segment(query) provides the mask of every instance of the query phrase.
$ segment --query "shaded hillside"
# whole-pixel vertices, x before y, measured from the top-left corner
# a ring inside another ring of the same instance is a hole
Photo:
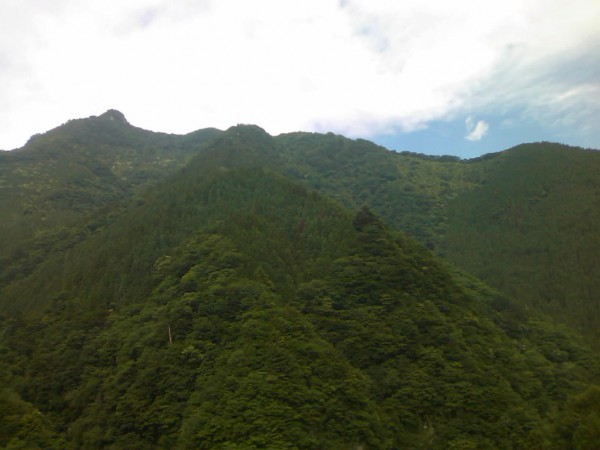
[[[10,404],[22,408],[5,422],[0,445],[19,447],[28,410],[39,412],[41,436],[60,448],[198,448],[217,449],[284,448],[381,449],[404,448],[553,448],[547,427],[561,431],[558,447],[573,443],[581,424],[569,422],[571,410],[561,410],[571,397],[573,410],[584,417],[597,406],[592,392],[584,406],[577,395],[599,379],[598,358],[570,332],[537,315],[531,315],[472,277],[453,269],[411,239],[392,230],[367,208],[352,211],[282,175],[273,140],[258,127],[233,127],[211,143],[184,167],[122,207],[92,234],[64,250],[53,250],[28,276],[14,280],[0,291],[4,376],[11,391],[3,394]]]
[[[556,144],[531,144],[517,147],[502,153],[495,158],[496,164],[486,177],[484,184],[456,197],[448,206],[449,215],[446,256],[453,262],[485,280],[508,295],[521,299],[528,305],[549,313],[580,329],[598,335],[600,328],[600,228],[600,152],[571,148]]]

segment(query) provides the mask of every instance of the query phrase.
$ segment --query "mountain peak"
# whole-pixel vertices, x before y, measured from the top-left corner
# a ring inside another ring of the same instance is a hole
[[[106,111],[106,112],[99,116],[100,118],[118,122],[121,123],[129,125],[129,124],[123,113],[115,109],[110,109]]]

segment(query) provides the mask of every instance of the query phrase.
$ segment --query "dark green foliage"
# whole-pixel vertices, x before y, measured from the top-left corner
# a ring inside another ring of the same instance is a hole
[[[56,431],[51,421],[33,405],[23,400],[14,388],[15,376],[11,373],[10,366],[14,366],[15,361],[11,361],[12,353],[0,343],[0,355],[1,359],[0,370],[0,447],[4,449],[63,449],[68,448],[67,444]]]
[[[186,136],[175,136],[141,130],[128,124],[120,112],[112,110],[98,117],[73,121],[32,139],[23,148],[2,154],[0,161],[0,274],[0,284],[28,275],[45,258],[58,250],[63,251],[96,230],[106,222],[106,216],[119,207],[119,203],[131,197],[160,178],[185,164],[191,153],[199,151],[204,143],[216,137],[220,132],[211,129],[201,130]]]
[[[5,389],[0,392],[0,444],[3,449],[21,449],[25,450],[42,449],[54,449],[58,450],[68,448],[66,442],[53,429],[47,418],[38,410],[30,404],[24,401],[15,393]]]
[[[596,294],[600,289],[600,232],[597,226],[600,221],[600,153],[553,144],[522,145],[498,155],[493,161],[493,168],[486,177],[486,183],[457,197],[449,206],[449,217],[446,250],[448,259],[481,278],[511,297],[517,298],[526,305],[548,313],[597,339],[600,328],[600,304]]]
[[[341,216],[335,225],[347,243],[321,255],[320,271],[314,274],[306,264],[313,256],[294,244],[293,234],[278,238],[272,222],[253,219],[253,236],[273,236],[260,248],[248,243],[246,221],[232,221],[219,232],[199,233],[154,260],[150,275],[152,289],[145,298],[118,307],[93,310],[82,300],[57,297],[43,318],[31,317],[7,330],[6,341],[15,353],[29,356],[14,365],[17,372],[30,373],[28,383],[14,382],[24,396],[52,417],[74,447],[93,448],[423,448],[465,447],[496,448],[526,447],[531,431],[541,426],[547,410],[584,385],[594,369],[585,361],[589,352],[562,333],[551,331],[554,344],[546,349],[547,332],[533,321],[528,335],[514,339],[494,323],[499,319],[482,291],[478,297],[461,288],[442,263],[407,238],[395,235],[365,207],[355,217]],[[239,184],[267,182],[269,174],[238,171]],[[298,264],[270,264],[270,260],[284,261],[288,251]],[[289,207],[303,197],[300,190],[279,208]],[[24,334],[38,336],[23,347]],[[309,196],[321,208],[329,205]],[[237,186],[227,173],[227,186]],[[257,210],[268,207],[257,200]]]
[[[284,156],[288,174],[356,209],[366,204],[390,223],[464,269],[480,277],[507,296],[517,298],[524,305],[546,313],[584,332],[591,339],[598,340],[600,305],[595,294],[599,290],[600,250],[600,233],[596,224],[600,222],[600,153],[556,144],[544,143],[522,145],[509,150],[468,161],[458,161],[452,158],[434,158],[407,152],[393,153],[362,140],[352,141],[339,136],[295,133],[276,137]]]
[[[462,163],[452,158],[430,158],[407,152],[400,154],[392,152],[364,140],[350,140],[341,136],[300,133],[280,135],[276,139],[285,162],[285,169],[289,175],[337,199],[347,206],[356,209],[366,204],[394,226],[419,240],[430,248],[437,248],[442,245],[447,223],[446,202],[459,192],[476,185],[483,168]]]
[[[0,445],[7,448],[214,449],[369,449],[422,448],[435,449],[592,448],[598,437],[598,356],[572,331],[527,308],[528,301],[493,290],[483,282],[449,265],[394,227],[402,227],[438,249],[457,237],[450,205],[460,205],[469,194],[479,206],[477,194],[508,165],[500,155],[472,163],[410,154],[395,155],[364,141],[352,141],[333,135],[291,134],[273,139],[256,126],[236,126],[224,132],[193,133],[183,137],[147,134],[128,125],[121,113],[110,111],[97,118],[70,123],[30,142],[41,162],[45,151],[70,160],[60,153],[75,141],[92,152],[81,161],[108,161],[112,150],[143,142],[160,153],[174,147],[181,157],[163,174],[149,169],[146,181],[128,182],[114,170],[97,168],[93,190],[69,188],[68,203],[32,203],[56,215],[52,224],[41,221],[21,236],[8,225],[2,239],[15,239],[13,250],[4,255],[0,294],[0,345],[2,360],[0,403]],[[128,157],[140,164],[127,177],[152,166],[141,152],[133,151]],[[14,192],[30,199],[31,174]],[[78,173],[73,167],[56,176],[61,183]],[[329,194],[357,212],[353,214],[323,194]],[[83,194],[99,191],[98,202]]]
[[[569,400],[564,409],[558,413],[547,434],[544,448],[555,449],[571,448],[585,450],[592,450],[597,449],[600,441],[600,388],[597,386],[593,386],[583,393],[573,397]]]

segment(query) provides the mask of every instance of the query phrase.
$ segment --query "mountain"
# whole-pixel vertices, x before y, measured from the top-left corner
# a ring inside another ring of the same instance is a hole
[[[499,156],[472,162],[394,154],[372,144],[331,135],[292,134],[273,138],[256,126],[236,126],[224,132],[210,130],[181,137],[155,134],[132,128],[120,114],[111,113],[67,124],[54,131],[64,139],[52,157],[44,157],[46,135],[36,138],[37,152],[34,161],[9,162],[26,173],[57,160],[104,161],[132,154],[132,174],[148,171],[154,175],[114,195],[111,191],[118,166],[111,165],[95,186],[103,200],[94,206],[86,196],[75,197],[71,206],[84,205],[74,220],[61,204],[40,202],[57,220],[38,222],[32,234],[18,235],[7,225],[15,250],[4,257],[12,275],[3,277],[0,292],[0,381],[0,446],[7,448],[223,448],[353,448],[593,448],[597,441],[599,356],[575,330],[559,325],[515,296],[504,295],[439,257],[398,229],[401,225],[437,251],[450,253],[454,218],[449,214],[460,196],[485,190]],[[182,157],[163,171],[134,149],[135,135],[166,158],[179,153]],[[37,177],[31,176],[11,189],[24,199],[36,199]],[[69,153],[75,135],[87,144],[91,156]],[[76,168],[70,167],[55,175],[63,189],[79,189],[63,182]],[[112,127],[103,141],[84,130]],[[48,233],[47,246],[35,245],[38,233]],[[109,144],[122,135],[121,147]],[[405,209],[393,220],[382,218]],[[402,199],[385,209],[386,200]],[[3,167],[3,181],[12,175]]]
[[[198,151],[205,142],[220,133],[214,129],[199,130],[184,137],[151,132],[131,126],[120,112],[111,109],[100,116],[71,121],[42,135],[36,135],[21,149],[0,154],[0,282],[28,273],[60,242],[66,247],[82,239],[82,235],[94,232],[105,220],[104,216],[115,210],[120,202],[130,198],[167,174],[183,166],[192,154]]]
[[[452,157],[436,157],[407,153],[394,153],[363,140],[352,141],[341,136],[295,133],[277,137],[286,160],[288,175],[303,183],[337,199],[352,209],[366,204],[396,228],[402,230],[454,264],[481,278],[505,294],[517,298],[525,306],[551,315],[556,319],[584,332],[588,338],[598,342],[600,338],[600,300],[596,294],[600,289],[600,229],[594,225],[600,222],[600,152],[550,143],[526,144],[498,153],[471,160],[462,161]]]
[[[600,299],[597,294],[600,290],[600,230],[597,226],[600,221],[600,152],[546,143],[520,146],[501,153],[493,160],[494,165],[481,185],[453,199],[448,206],[447,259],[483,279],[509,296],[521,299],[530,307],[543,311],[586,333],[597,342],[600,335]]]

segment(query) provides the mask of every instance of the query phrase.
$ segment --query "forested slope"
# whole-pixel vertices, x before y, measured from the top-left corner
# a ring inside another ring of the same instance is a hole
[[[507,295],[518,298],[523,305],[549,314],[598,341],[598,280],[600,231],[594,226],[600,216],[599,153],[550,143],[530,144],[465,162],[451,156],[433,157],[405,152],[395,153],[364,140],[353,140],[331,134],[291,133],[272,138],[257,127],[245,127],[255,131],[246,137],[209,128],[182,136],[150,132],[131,126],[120,112],[111,110],[98,117],[71,121],[47,133],[33,137],[22,150],[0,153],[0,286],[30,273],[53,252],[65,252],[117,216],[122,202],[139,195],[218,140],[218,149],[185,170],[209,163],[223,171],[237,164],[270,168],[355,210],[367,205],[396,229],[403,231],[458,266],[478,276]],[[241,146],[261,148],[264,152],[247,151],[242,158],[236,149]]]
[[[101,226],[123,201],[185,164],[191,155],[201,150],[203,144],[220,133],[213,129],[200,130],[185,136],[169,135],[147,131],[131,126],[120,112],[111,109],[100,116],[71,121],[44,134],[34,136],[23,148],[10,152],[0,152],[0,285],[4,282],[28,273],[53,250],[64,250]]]
[[[228,448],[374,448],[590,448],[597,436],[598,357],[575,333],[523,308],[476,279],[452,267],[404,234],[396,232],[367,207],[350,209],[288,177],[290,168],[277,142],[257,127],[237,126],[211,140],[185,166],[122,204],[98,228],[67,247],[55,247],[26,275],[8,281],[0,292],[4,388],[0,403],[8,405],[0,432],[0,445],[9,448]]]
[[[508,295],[521,299],[529,306],[548,313],[600,339],[600,239],[600,152],[567,147],[555,144],[520,145],[497,156],[494,170],[489,172],[483,184],[456,197],[448,206],[449,216],[445,253],[448,259],[485,280]]]
[[[600,152],[548,143],[526,144],[503,152],[465,161],[450,157],[430,157],[408,153],[393,153],[364,140],[352,141],[341,136],[295,133],[277,137],[290,176],[335,198],[352,208],[368,205],[395,227],[409,234],[453,263],[476,275],[507,295],[515,297],[525,306],[550,314],[556,319],[584,332],[591,339],[600,340],[599,312],[600,230],[596,225],[600,220]]]

